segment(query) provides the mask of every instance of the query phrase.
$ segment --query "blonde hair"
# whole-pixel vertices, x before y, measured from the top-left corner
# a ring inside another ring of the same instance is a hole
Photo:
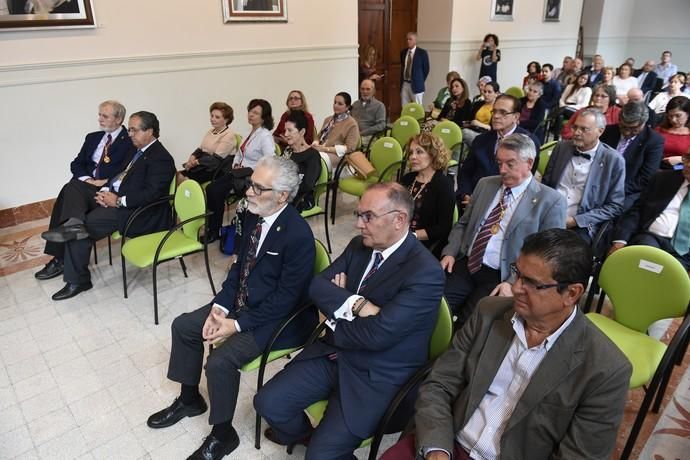
[[[432,159],[432,168],[435,170],[443,170],[447,168],[450,157],[450,153],[441,138],[427,132],[423,132],[415,136],[414,136],[408,141],[406,150],[409,152],[412,143],[416,143],[430,155]]]

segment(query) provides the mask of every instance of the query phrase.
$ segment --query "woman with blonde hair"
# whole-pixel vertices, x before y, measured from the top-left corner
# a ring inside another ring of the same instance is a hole
[[[282,152],[287,145],[285,137],[285,124],[290,114],[296,111],[302,111],[306,117],[307,125],[305,139],[310,145],[314,139],[315,126],[313,116],[309,111],[306,98],[303,92],[299,90],[291,90],[287,96],[286,105],[287,109],[282,115],[273,133],[275,143],[279,145]]]

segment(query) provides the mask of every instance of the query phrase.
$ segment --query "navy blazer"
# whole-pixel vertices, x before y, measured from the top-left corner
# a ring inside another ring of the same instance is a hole
[[[498,136],[496,131],[492,130],[481,134],[475,138],[472,144],[470,152],[465,160],[457,177],[457,186],[456,197],[461,198],[465,195],[471,195],[480,179],[484,177],[499,175],[499,170],[495,158],[495,149]],[[542,144],[537,137],[532,133],[518,126],[513,133],[525,134],[529,136],[535,144],[537,154],[532,169],[532,174],[536,173],[537,168],[539,161],[539,150]]]
[[[102,162],[98,176],[94,179],[110,179],[124,169],[126,165],[125,161],[133,152],[134,147],[128,135],[127,128],[123,126],[118,136],[113,140],[109,150],[110,163]],[[92,155],[105,134],[104,130],[87,134],[83,144],[79,152],[70,165],[70,169],[75,179],[85,176],[92,177],[97,164],[92,159]]]
[[[156,141],[145,150],[141,157],[137,159],[124,177],[117,192],[118,196],[126,197],[126,207],[117,208],[118,230],[123,233],[130,215],[138,208],[149,204],[169,194],[171,182],[175,175],[175,167],[173,158],[160,141]],[[162,230],[169,228],[171,221],[170,205],[166,202],[145,211],[147,216],[135,219],[126,236],[130,237]],[[124,164],[128,166],[135,152],[133,148]]]
[[[411,86],[413,93],[421,93],[425,91],[425,81],[429,73],[430,67],[428,54],[426,50],[417,46],[413,57],[411,77]],[[400,52],[401,72],[400,77],[401,87],[404,80],[404,74],[406,58],[409,50],[410,49],[406,48]]]
[[[229,310],[231,318],[236,318],[243,333],[251,331],[259,348],[264,349],[277,326],[297,308],[308,301],[308,289],[314,273],[315,248],[314,237],[310,227],[292,205],[288,205],[280,214],[271,227],[260,248],[255,265],[248,275],[248,309],[236,314],[234,305],[241,272],[246,260],[249,247],[249,235],[257,224],[258,216],[248,213],[244,225],[244,230],[236,262],[232,266],[223,284],[222,288],[213,301]],[[318,321],[317,309],[309,309],[287,327],[275,343],[275,348],[289,348],[302,345],[314,329]]]
[[[650,70],[647,74],[640,88],[643,93],[647,93],[649,91],[653,91],[656,86],[658,76],[656,72]],[[633,76],[638,77],[644,72],[640,69],[635,72]]]
[[[362,318],[357,316],[353,321],[339,320],[333,333],[329,332],[326,337],[305,348],[295,359],[300,360],[315,358],[338,352],[338,388],[345,422],[350,432],[361,438],[371,436],[394,395],[413,373],[427,362],[430,338],[437,319],[445,278],[439,263],[409,232],[403,243],[380,267],[371,277],[360,294],[382,309],[377,315]],[[329,268],[314,278],[310,290],[311,297],[323,314],[330,318],[357,289],[372,255],[372,249],[363,245],[362,236],[356,236],[349,244],[341,256],[336,259]],[[346,288],[340,288],[330,280],[341,271],[347,274]]]

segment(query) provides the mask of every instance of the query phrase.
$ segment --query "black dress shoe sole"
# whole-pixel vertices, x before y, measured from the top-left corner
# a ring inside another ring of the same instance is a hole
[[[185,408],[181,410],[173,417],[169,419],[164,422],[158,423],[152,420],[155,416],[167,410],[167,408],[157,413],[152,415],[147,421],[147,426],[154,429],[165,428],[169,427],[175,424],[181,420],[186,417],[193,417],[201,415],[206,412],[208,408],[205,402],[202,399],[203,405],[200,407],[197,406]]]
[[[47,280],[52,279],[59,276],[63,274],[65,268],[61,267],[59,269],[51,270],[47,270],[45,268],[34,274],[35,278],[39,280]]]
[[[70,241],[77,240],[85,239],[89,237],[88,231],[84,228],[80,229],[69,230],[59,229],[49,230],[42,233],[41,236],[44,240],[51,242],[60,243],[65,243]]]
[[[52,296],[52,300],[56,301],[68,299],[74,297],[83,292],[92,289],[93,286],[91,282],[87,284],[79,285],[74,289],[68,291],[66,287],[62,289],[56,293]]]

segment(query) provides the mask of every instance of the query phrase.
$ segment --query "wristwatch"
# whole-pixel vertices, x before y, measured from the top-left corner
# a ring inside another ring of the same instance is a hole
[[[119,208],[123,207],[122,197],[117,197],[116,202],[116,206]]]

